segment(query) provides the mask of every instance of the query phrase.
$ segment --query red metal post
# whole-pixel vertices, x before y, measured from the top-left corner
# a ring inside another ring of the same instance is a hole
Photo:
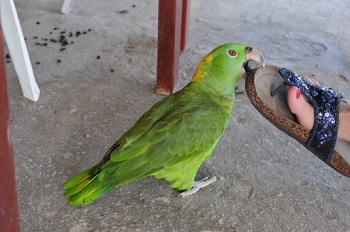
[[[182,53],[185,49],[187,44],[188,34],[189,23],[190,13],[190,0],[183,0],[182,15],[181,35],[181,41],[180,50]]]
[[[166,95],[171,94],[174,90],[176,86],[178,79],[178,72],[179,60],[180,48],[181,28],[182,8],[182,4],[183,0],[159,0],[158,25],[158,36],[157,79],[157,93]]]
[[[20,225],[18,208],[14,165],[12,145],[10,131],[10,125],[9,110],[7,88],[5,71],[4,62],[3,41],[3,37],[0,35],[0,231],[11,231],[15,232],[20,231]],[[0,31],[2,31],[1,25],[0,27]]]

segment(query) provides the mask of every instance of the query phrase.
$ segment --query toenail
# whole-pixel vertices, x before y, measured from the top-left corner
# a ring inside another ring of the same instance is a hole
[[[296,99],[299,99],[301,95],[301,91],[299,87],[296,92]]]

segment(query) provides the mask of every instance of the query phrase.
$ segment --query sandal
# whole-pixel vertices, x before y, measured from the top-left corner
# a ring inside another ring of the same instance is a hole
[[[350,177],[350,143],[341,139],[337,138],[339,111],[339,103],[342,99],[342,95],[336,92],[332,89],[320,86],[315,86],[307,82],[301,77],[295,73],[285,68],[281,69],[273,66],[267,66],[263,69],[254,69],[247,74],[245,87],[248,97],[255,108],[269,121],[278,128],[295,139],[319,158],[331,167],[340,173],[345,176]],[[298,123],[295,116],[290,110],[288,106],[287,99],[287,85],[298,87],[314,108],[316,117],[312,130],[308,130]]]

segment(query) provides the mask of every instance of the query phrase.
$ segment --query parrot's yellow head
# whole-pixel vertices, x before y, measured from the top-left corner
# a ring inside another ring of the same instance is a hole
[[[235,43],[227,43],[216,48],[207,55],[199,64],[191,82],[195,82],[212,93],[220,95],[225,95],[234,93],[236,83],[239,77],[245,78],[245,72],[258,67],[265,67],[264,58],[260,52],[245,44]]]

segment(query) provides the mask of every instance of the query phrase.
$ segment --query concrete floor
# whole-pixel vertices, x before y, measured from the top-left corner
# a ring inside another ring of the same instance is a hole
[[[23,98],[17,76],[11,61],[6,66],[9,95],[21,225],[22,231],[248,231],[350,231],[350,180],[335,172],[298,143],[274,127],[256,112],[246,96],[243,80],[239,82],[237,100],[229,125],[210,159],[202,165],[198,173],[198,178],[216,174],[219,178],[217,182],[188,198],[180,199],[167,182],[150,177],[117,188],[85,207],[69,206],[63,194],[62,184],[70,177],[98,162],[110,145],[138,119],[146,110],[163,97],[155,93],[157,42],[157,0],[131,1],[101,0],[77,0],[73,10],[68,16],[59,13],[63,1],[45,0],[15,0],[16,5],[36,78],[41,91],[40,99],[35,103]],[[350,47],[350,2],[346,0],[321,0],[316,2],[309,0],[250,0],[242,1],[220,0],[192,0],[189,41],[187,50],[181,55],[179,89],[188,82],[201,58],[218,45],[232,41],[248,43],[262,52],[268,64],[287,67],[303,75],[314,76],[323,84],[333,87],[349,99]],[[61,52],[62,45],[51,41],[59,39],[61,31],[75,33],[67,39],[70,44]],[[35,43],[44,43],[46,38],[48,46],[40,46]],[[76,31],[87,33],[76,37]]]

